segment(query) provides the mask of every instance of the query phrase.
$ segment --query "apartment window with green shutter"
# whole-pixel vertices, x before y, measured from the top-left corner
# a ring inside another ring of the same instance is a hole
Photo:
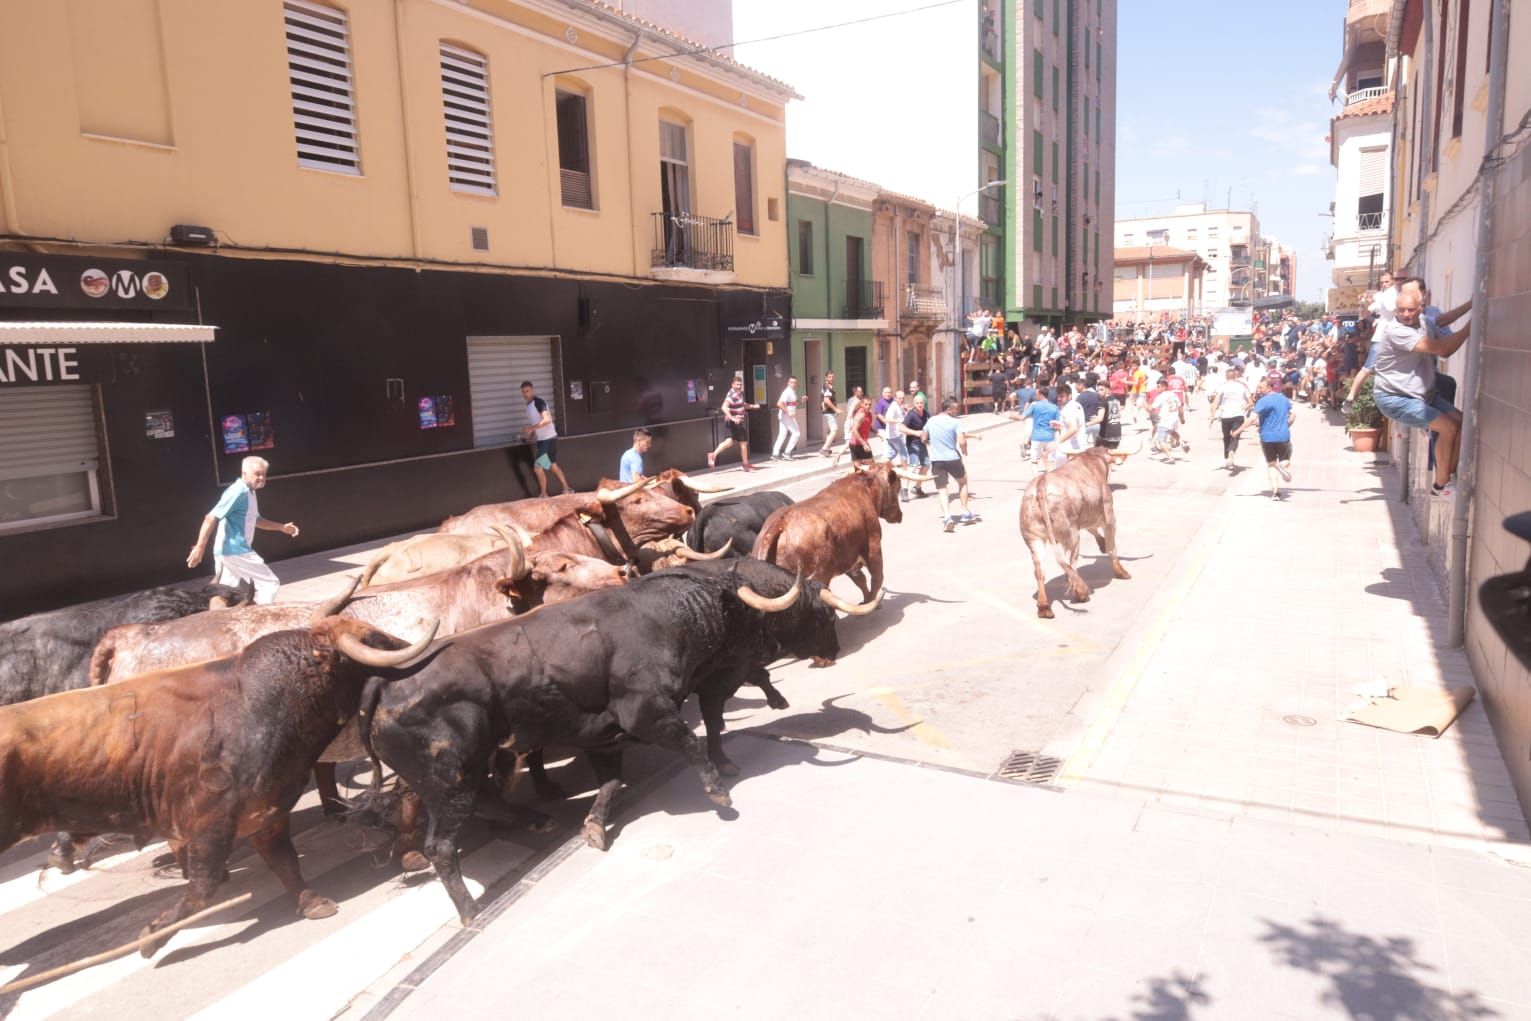
[[[1034,10],[1035,16],[1039,19],[1043,19],[1044,15],[1044,6],[1045,0],[1034,0]]]
[[[1098,40],[1095,45],[1095,75],[1098,83],[1101,78],[1101,67],[1102,55],[1101,44]]]
[[[1058,306],[1057,287],[1051,287],[1051,301],[1050,308],[1057,308]]]
[[[1055,65],[1051,67],[1052,87],[1052,107],[1056,112],[1059,108],[1059,101],[1060,83],[1059,68]]]
[[[1096,107],[1095,124],[1096,143],[1100,144],[1102,135],[1101,122],[1102,118],[1098,103]]]
[[[1087,202],[1090,196],[1089,187],[1089,180],[1088,173],[1082,176],[1083,197]]]
[[[1051,217],[1051,254],[1055,257],[1058,253],[1058,217],[1055,215]]]
[[[1059,178],[1059,145],[1057,141],[1052,142],[1051,164],[1052,168],[1052,180],[1055,184]]]
[[[1034,93],[1037,98],[1043,98],[1044,94],[1044,68],[1042,55],[1040,50],[1034,50]]]
[[[1041,176],[1043,167],[1043,141],[1040,131],[1033,130],[1033,163],[1035,175]]]
[[[1089,132],[1090,106],[1088,102],[1085,102],[1082,107],[1082,112],[1085,137],[1088,137]]]
[[[1032,221],[1033,250],[1040,252],[1043,247],[1043,222],[1041,210],[1033,209]]]
[[[1100,199],[1101,193],[1100,173],[1097,168],[1094,172],[1094,177],[1096,200],[1098,205]]]
[[[1059,35],[1061,19],[1060,8],[1060,0],[1053,0],[1053,10],[1052,31],[1055,36]]]

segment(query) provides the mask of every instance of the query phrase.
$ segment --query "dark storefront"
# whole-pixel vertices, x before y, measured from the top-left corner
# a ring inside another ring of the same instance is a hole
[[[201,518],[250,452],[271,461],[271,480],[261,498],[265,516],[300,522],[300,540],[263,535],[258,547],[270,561],[426,526],[480,503],[533,495],[530,448],[520,442],[520,378],[532,378],[553,408],[560,435],[559,462],[577,488],[612,475],[636,425],[656,434],[649,467],[698,467],[719,435],[715,408],[735,371],[774,394],[790,369],[780,321],[791,321],[788,294],[745,289],[565,279],[203,256],[146,262],[7,253],[0,282],[0,368],[13,365],[0,379],[0,422],[25,420],[45,387],[44,403],[76,418],[72,447],[59,446],[59,457],[82,458],[81,416],[94,416],[97,457],[85,480],[47,481],[66,490],[94,487],[96,503],[87,509],[80,494],[56,496],[75,517],[38,515],[49,506],[29,490],[7,504],[6,493],[39,464],[0,461],[0,620],[79,600],[193,576],[182,564]],[[72,347],[70,378],[45,379],[35,331],[22,346],[2,339],[23,320],[53,324],[67,340],[68,323],[111,322]],[[216,328],[216,341],[204,344],[155,324],[201,322]],[[43,422],[29,433],[8,427],[0,442],[10,448],[45,441]],[[82,274],[99,266],[111,294],[80,295]],[[46,263],[57,294],[31,286]],[[769,414],[753,415],[752,434],[768,437]],[[137,292],[112,276],[121,268],[135,269]],[[109,328],[133,339],[115,344]]]

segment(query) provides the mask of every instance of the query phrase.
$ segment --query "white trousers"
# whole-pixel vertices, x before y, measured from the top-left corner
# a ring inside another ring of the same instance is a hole
[[[800,437],[800,429],[795,417],[785,415],[778,412],[778,434],[773,450],[773,455],[780,453],[790,457],[797,445]]]
[[[237,586],[242,579],[252,582],[254,586],[254,603],[259,604],[271,604],[280,585],[279,579],[258,554],[253,553],[225,555],[220,558],[219,584]]]

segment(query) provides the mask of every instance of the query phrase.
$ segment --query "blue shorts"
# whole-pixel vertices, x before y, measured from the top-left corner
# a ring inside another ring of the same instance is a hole
[[[922,466],[929,468],[932,463],[927,448],[922,444],[908,443],[907,446],[909,467],[913,468]]]
[[[547,470],[552,468],[556,458],[557,443],[556,437],[537,441],[537,455],[533,463],[538,467]]]
[[[1431,422],[1442,414],[1453,412],[1457,410],[1450,402],[1436,395],[1430,402],[1418,397],[1399,395],[1375,389],[1373,397],[1378,408],[1386,418],[1411,427],[1428,428]]]
[[[887,449],[882,459],[890,462],[898,460],[907,460],[908,453],[905,435],[887,437]]]

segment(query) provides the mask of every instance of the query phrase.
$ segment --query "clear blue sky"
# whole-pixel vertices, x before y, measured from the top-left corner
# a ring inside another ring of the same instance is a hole
[[[1207,201],[1210,208],[1223,208],[1230,195],[1236,209],[1256,208],[1263,231],[1297,251],[1297,296],[1320,301],[1331,274],[1320,247],[1333,222],[1326,216],[1335,183],[1325,140],[1335,108],[1325,95],[1340,53],[1345,0],[1290,0],[1261,4],[1205,0],[1118,0],[1117,217],[1167,212],[1179,201]],[[792,83],[805,97],[788,110],[788,153],[948,207],[976,181],[974,0],[957,2],[888,19],[737,48],[738,60]],[[740,42],[928,5],[932,0],[858,0],[856,4],[806,0],[734,0],[735,36]],[[976,213],[976,200],[969,198],[963,211]]]

